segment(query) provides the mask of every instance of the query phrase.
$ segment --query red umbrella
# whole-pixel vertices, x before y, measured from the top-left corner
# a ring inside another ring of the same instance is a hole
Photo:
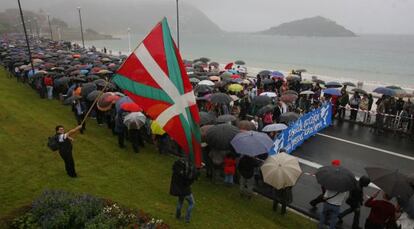
[[[237,79],[241,78],[241,76],[236,74],[235,74],[230,77],[233,79]]]
[[[121,109],[125,110],[123,111],[132,112],[142,112],[143,110],[140,106],[133,102],[126,102],[128,103],[124,103],[121,105]]]
[[[97,103],[97,106],[99,110],[104,111],[110,110],[112,108],[112,104],[116,103],[116,101],[120,99],[120,97],[114,93],[110,92],[106,92],[100,97]]]
[[[102,69],[98,67],[95,67],[91,69],[91,72],[93,73],[97,73]]]
[[[230,62],[232,63],[229,63],[223,68],[227,70],[229,69],[233,69],[232,68],[234,64],[235,63]]]
[[[298,100],[298,96],[294,94],[283,94],[281,98],[280,98],[283,102],[290,103],[294,102],[297,98]]]

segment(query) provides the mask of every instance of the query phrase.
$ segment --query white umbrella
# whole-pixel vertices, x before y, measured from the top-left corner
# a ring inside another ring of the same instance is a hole
[[[141,112],[132,112],[130,113],[124,117],[124,122],[123,122],[128,128],[129,129],[139,129],[145,124],[146,120],[146,116]]]
[[[264,92],[259,95],[261,96],[267,96],[271,98],[276,97],[277,97],[277,94],[273,92]]]
[[[271,156],[267,158],[261,168],[263,176],[264,182],[268,184],[277,189],[281,189],[287,187],[294,186],[302,172],[297,158],[288,154],[284,153],[278,153],[277,155]]]
[[[288,128],[287,125],[279,123],[274,124],[267,125],[261,130],[264,132],[271,132],[280,131]]]
[[[313,91],[308,90],[300,92],[301,95],[312,95],[315,93]]]
[[[202,85],[213,86],[215,85],[215,83],[209,80],[203,80],[199,82],[198,85]]]

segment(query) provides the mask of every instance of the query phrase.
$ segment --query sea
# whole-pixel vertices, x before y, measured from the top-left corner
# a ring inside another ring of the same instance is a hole
[[[203,57],[207,57],[214,61],[224,64],[237,60],[244,60],[249,74],[253,75],[263,69],[284,71],[286,72],[292,69],[307,69],[306,77],[316,76],[321,79],[331,81],[340,81],[363,82],[363,88],[371,89],[377,86],[384,86],[393,85],[400,86],[410,91],[414,88],[414,35],[362,35],[355,37],[304,37],[274,36],[240,33],[225,33],[221,34],[180,34],[180,51],[184,59],[193,59]],[[129,46],[128,35],[120,35],[118,40],[108,40],[88,41],[84,44],[88,46],[93,45],[99,49],[105,47],[114,53],[128,54]],[[133,50],[145,36],[145,34],[131,34],[131,49]]]

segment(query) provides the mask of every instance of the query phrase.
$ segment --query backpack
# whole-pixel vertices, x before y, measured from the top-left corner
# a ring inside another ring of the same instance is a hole
[[[58,135],[55,135],[48,137],[48,140],[47,145],[49,149],[53,151],[57,151],[59,148],[59,146]]]
[[[263,122],[267,124],[273,123],[273,118],[271,113],[266,113],[263,119]]]
[[[196,174],[195,168],[188,160],[181,158],[182,159],[178,159],[174,164],[176,174],[177,173],[184,178],[188,180],[192,180],[195,178]]]

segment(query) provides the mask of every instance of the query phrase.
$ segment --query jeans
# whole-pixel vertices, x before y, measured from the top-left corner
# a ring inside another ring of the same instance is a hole
[[[191,218],[191,214],[192,210],[194,207],[195,203],[194,198],[192,194],[186,196],[182,196],[178,197],[178,201],[176,209],[176,218],[180,218],[181,216],[181,210],[183,206],[184,201],[185,199],[188,203],[188,207],[186,212],[185,221],[188,222],[189,222]]]
[[[351,207],[347,209],[338,215],[338,218],[342,220],[342,218],[351,213],[354,213],[353,221],[352,225],[352,229],[357,229],[359,228],[360,212],[360,206],[351,206]]]
[[[48,99],[53,99],[53,86],[46,86],[47,91],[47,95]]]
[[[340,212],[340,206],[336,205],[333,205],[326,202],[324,202],[323,209],[320,216],[319,227],[319,229],[323,229],[325,224],[325,223],[329,222],[329,229],[335,229],[338,219],[338,216]]]
[[[225,174],[224,181],[225,183],[229,184],[233,184],[233,175],[231,174]]]

